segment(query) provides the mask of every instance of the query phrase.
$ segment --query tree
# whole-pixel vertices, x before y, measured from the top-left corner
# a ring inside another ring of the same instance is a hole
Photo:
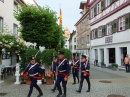
[[[23,39],[28,42],[35,43],[37,44],[37,48],[39,49],[39,46],[45,46],[47,48],[54,48],[58,45],[60,38],[60,36],[62,32],[61,28],[58,24],[57,26],[57,21],[58,19],[56,15],[56,12],[55,12],[48,7],[47,6],[42,8],[43,7],[31,5],[25,6],[27,5],[22,5],[18,8],[19,12],[14,15],[17,20],[20,21],[21,26],[20,31],[22,34]]]
[[[64,52],[65,59],[66,57],[69,61],[71,59],[72,55],[71,51],[69,49],[63,48],[60,50]]]

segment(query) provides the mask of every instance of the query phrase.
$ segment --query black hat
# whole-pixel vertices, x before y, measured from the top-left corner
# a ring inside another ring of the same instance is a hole
[[[59,55],[64,55],[64,52],[63,51],[59,51]]]
[[[82,56],[81,54],[82,58],[85,58],[86,60],[87,56],[88,55],[83,54]]]
[[[30,60],[35,60],[35,58],[33,54],[30,58]]]
[[[53,56],[54,59],[58,58],[58,56]]]
[[[75,52],[74,57],[78,57],[79,55],[80,54],[76,53]]]

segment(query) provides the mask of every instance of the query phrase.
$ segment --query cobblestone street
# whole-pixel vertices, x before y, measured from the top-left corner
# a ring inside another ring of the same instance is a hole
[[[130,73],[126,73],[123,71],[113,71],[109,69],[91,66],[91,91],[90,93],[86,93],[87,87],[86,81],[85,80],[84,85],[81,94],[79,94],[75,92],[78,88],[79,85],[78,84],[74,85],[72,85],[73,81],[71,76],[70,75],[67,87],[67,97],[100,97],[106,97],[111,94],[115,94],[122,95],[126,97],[130,97]],[[9,77],[4,83],[0,84],[0,93],[6,93],[8,94],[4,96],[0,96],[1,97],[26,97],[27,94],[29,89],[29,86],[24,84],[18,85],[14,85],[15,79],[14,77]],[[42,97],[56,97],[56,96],[58,92],[57,90],[55,93],[50,92],[53,87],[53,85],[45,85],[45,84],[40,86],[42,89],[44,93],[44,96]],[[33,94],[32,92],[32,97],[37,97],[38,93],[34,88]],[[104,83],[98,82],[102,80],[110,81],[113,83]]]

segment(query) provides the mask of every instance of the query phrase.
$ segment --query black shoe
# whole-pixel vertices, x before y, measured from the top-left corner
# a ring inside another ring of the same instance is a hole
[[[73,85],[77,83],[75,83],[75,82],[71,84]]]
[[[88,92],[90,92],[90,90],[85,91]]]
[[[43,96],[43,93],[41,93],[36,97],[40,97]]]
[[[66,97],[66,95],[64,94],[60,97]]]
[[[55,92],[55,89],[51,89],[52,92]]]
[[[63,94],[59,94],[55,97],[59,97]]]
[[[76,92],[81,93],[81,90],[76,90]]]

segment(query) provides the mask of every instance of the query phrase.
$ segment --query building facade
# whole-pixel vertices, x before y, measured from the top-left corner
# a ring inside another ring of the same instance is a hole
[[[19,22],[14,18],[14,13],[18,13],[18,5],[21,4],[25,4],[30,3],[28,4],[33,4],[37,5],[36,4],[35,0],[0,0],[0,33],[2,33],[2,31],[7,29],[8,31],[9,32],[13,34],[14,36],[18,38],[20,33],[19,31],[18,33],[18,29],[20,26]],[[10,53],[11,52],[6,52],[2,54],[2,65],[8,65],[6,66],[11,65],[15,65],[16,63],[16,56],[14,52]]]
[[[130,1],[128,0],[89,0],[90,13],[91,37],[91,48],[92,46],[91,55],[91,63],[95,62],[94,61],[94,60],[98,60],[98,63],[103,62],[108,66],[112,64],[110,63],[116,63],[120,66],[123,65],[123,61],[126,54],[130,54],[130,33]]]
[[[87,7],[88,5],[88,1],[86,2],[81,2],[80,5],[80,9],[82,9],[81,15],[82,15],[78,22],[75,24],[77,31],[76,32],[77,36],[76,34],[77,44],[77,48],[76,48],[78,53],[82,54],[86,54],[89,55],[90,43],[90,28],[89,13],[89,8]]]
[[[69,48],[72,53],[72,54],[76,53],[76,45],[77,47],[76,38],[76,31],[72,30],[74,31],[70,34],[69,44]],[[73,55],[72,58],[73,60]]]

